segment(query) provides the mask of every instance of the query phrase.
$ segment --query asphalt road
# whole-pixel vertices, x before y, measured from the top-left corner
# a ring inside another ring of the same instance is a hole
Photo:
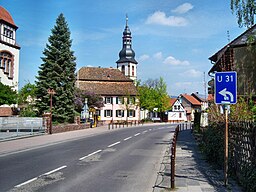
[[[116,131],[78,139],[40,148],[29,150],[0,157],[0,191],[20,191],[32,192],[36,191],[45,192],[66,192],[102,192],[125,192],[129,191],[134,192],[146,192],[151,191],[155,183],[164,151],[172,136],[175,126],[170,124],[145,127],[127,128]]]

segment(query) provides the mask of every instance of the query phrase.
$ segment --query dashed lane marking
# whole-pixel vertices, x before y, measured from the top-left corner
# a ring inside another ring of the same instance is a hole
[[[137,133],[133,136],[137,136],[141,134],[142,133]]]
[[[79,160],[82,160],[96,154],[102,151],[103,150],[98,150],[85,156],[80,158]]]
[[[30,183],[34,181],[43,176],[49,175],[62,169],[66,168],[68,166],[64,165],[66,166],[62,166],[53,170],[43,174],[37,177],[31,179],[20,184],[15,186],[15,188],[18,188]]]
[[[126,141],[132,138],[132,136],[128,137],[123,140]]]
[[[117,142],[112,144],[108,146],[108,148],[112,147],[121,143],[120,141]]]

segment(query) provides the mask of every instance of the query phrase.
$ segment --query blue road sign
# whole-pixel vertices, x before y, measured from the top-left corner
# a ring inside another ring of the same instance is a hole
[[[236,104],[237,100],[237,73],[234,71],[229,71],[227,72],[217,72],[215,75],[215,103],[218,104]]]

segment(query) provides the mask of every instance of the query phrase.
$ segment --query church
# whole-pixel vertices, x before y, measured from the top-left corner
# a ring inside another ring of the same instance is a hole
[[[128,121],[136,121],[140,120],[140,116],[139,101],[137,97],[137,90],[135,85],[137,78],[137,65],[138,63],[135,59],[135,53],[132,47],[132,37],[131,32],[128,25],[128,17],[126,17],[126,23],[125,28],[123,34],[122,48],[119,54],[119,58],[116,62],[117,64],[117,68],[86,67],[79,69],[77,73],[76,87],[80,89],[85,91],[92,92],[102,97],[104,102],[104,107],[96,110],[96,114],[97,118],[105,123],[113,122]]]
[[[12,87],[12,89],[18,91],[18,86],[19,64],[19,56],[20,46],[17,44],[16,39],[16,31],[18,28],[15,24],[13,19],[12,17],[6,9],[0,6],[0,82],[4,84]],[[6,106],[0,106],[0,116],[8,116],[12,115],[12,111],[10,107]]]

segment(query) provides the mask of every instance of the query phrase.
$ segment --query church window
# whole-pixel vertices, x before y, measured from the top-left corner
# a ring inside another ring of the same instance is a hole
[[[134,70],[134,66],[132,66],[132,76],[136,75],[135,74]]]
[[[126,66],[122,65],[122,72],[125,76],[125,67]]]
[[[128,65],[128,75],[130,75],[130,65]]]

